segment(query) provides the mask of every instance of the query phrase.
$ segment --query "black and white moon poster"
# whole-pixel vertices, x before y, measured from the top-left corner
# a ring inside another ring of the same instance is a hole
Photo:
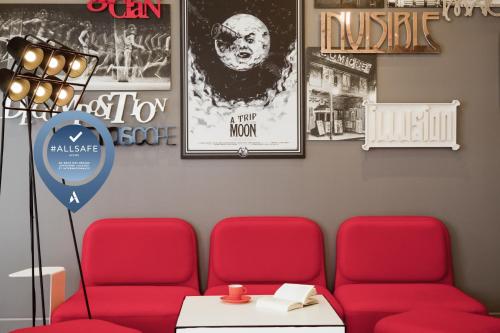
[[[302,71],[303,45],[302,27],[303,19],[303,0],[183,0],[183,109],[182,158],[218,157],[222,158],[267,157],[273,158],[286,157],[304,158]]]

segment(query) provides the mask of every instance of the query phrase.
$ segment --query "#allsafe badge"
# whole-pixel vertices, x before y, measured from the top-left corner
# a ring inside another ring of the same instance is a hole
[[[79,111],[68,111],[51,118],[41,129],[35,141],[34,152],[35,163],[39,174],[46,185],[58,200],[72,212],[76,212],[88,202],[97,193],[108,177],[114,161],[114,146],[112,138],[106,126],[97,118],[87,113]],[[96,133],[83,125],[75,124],[75,120],[95,128]],[[102,139],[104,146],[100,144],[99,135]]]

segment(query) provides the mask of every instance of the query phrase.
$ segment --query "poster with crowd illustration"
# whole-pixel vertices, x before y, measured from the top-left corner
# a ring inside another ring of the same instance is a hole
[[[302,70],[302,18],[303,0],[183,0],[183,103],[183,147],[182,154],[183,158],[217,157],[237,158],[242,157],[303,157]]]
[[[322,54],[319,48],[307,48],[307,97],[306,117],[307,121],[307,140],[362,140],[365,136],[365,109],[363,105],[364,101],[376,102],[376,55],[344,54]]]
[[[161,5],[161,18],[152,17],[148,20],[126,19],[114,19],[108,12],[96,13],[88,11],[85,4],[75,4],[33,3],[20,6],[16,4],[0,4],[0,67],[6,67],[10,65],[10,59],[8,55],[6,46],[9,39],[15,36],[23,36],[29,34],[45,39],[51,38],[77,50],[99,56],[100,61],[87,89],[94,90],[170,90],[171,86],[170,15],[170,5]],[[89,73],[85,73],[79,80],[86,81]]]

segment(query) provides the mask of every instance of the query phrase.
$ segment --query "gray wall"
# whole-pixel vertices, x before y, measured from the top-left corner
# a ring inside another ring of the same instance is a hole
[[[104,217],[133,216],[155,217],[162,216],[181,217],[192,223],[198,234],[202,282],[205,283],[210,230],[217,221],[227,216],[242,215],[299,215],[311,218],[320,224],[325,234],[329,280],[333,279],[335,234],[340,223],[349,216],[369,214],[422,214],[436,216],[444,221],[451,231],[457,286],[486,303],[491,312],[500,312],[500,268],[498,264],[500,225],[500,184],[497,176],[500,169],[499,102],[499,52],[500,22],[498,18],[482,17],[477,10],[474,18],[454,18],[451,24],[443,20],[432,24],[432,33],[443,49],[442,55],[432,56],[380,56],[378,62],[378,94],[380,102],[447,102],[458,98],[462,103],[459,118],[459,141],[463,148],[457,152],[445,149],[406,149],[362,151],[360,142],[308,142],[307,159],[300,160],[180,160],[178,147],[118,147],[113,172],[105,185],[92,201],[76,215],[77,232],[80,237],[93,220]],[[9,279],[7,274],[29,266],[27,191],[26,128],[9,121],[3,194],[0,201],[0,318],[30,317],[30,296],[29,281]],[[65,210],[39,182],[40,211],[45,265],[63,265],[69,270],[68,293],[72,293],[79,283]],[[179,125],[180,117],[179,1],[173,1],[173,87],[173,91],[143,93],[143,97],[168,96],[169,114],[161,119],[170,124]],[[319,11],[313,9],[312,0],[307,0],[306,46],[319,46]],[[29,325],[28,321],[12,323],[0,321],[1,333],[14,325]],[[97,96],[92,91],[87,97]]]

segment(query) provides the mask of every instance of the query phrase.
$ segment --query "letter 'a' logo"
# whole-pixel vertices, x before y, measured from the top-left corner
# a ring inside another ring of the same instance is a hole
[[[79,199],[75,191],[73,191],[70,198],[70,203],[76,202],[78,204],[80,203]]]
[[[126,0],[117,4],[117,0],[88,0],[87,5],[88,10],[92,12],[101,12],[107,9],[112,17],[120,19],[145,19],[150,18],[150,13],[159,19],[161,16],[161,5],[160,0]]]

